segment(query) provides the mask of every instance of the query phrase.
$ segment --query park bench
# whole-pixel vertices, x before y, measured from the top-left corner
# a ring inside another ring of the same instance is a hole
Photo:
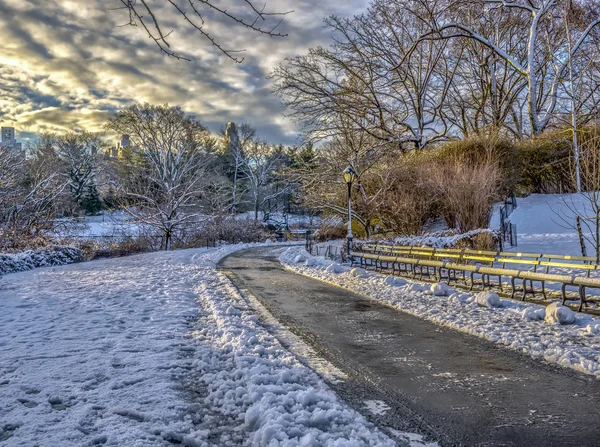
[[[410,251],[410,255],[429,255],[433,258],[442,258],[442,260],[417,258],[408,256],[386,255],[353,251],[350,257],[353,266],[356,258],[362,267],[374,266],[377,271],[392,268],[392,274],[407,274],[414,278],[433,277],[440,281],[447,277],[449,283],[458,281],[457,271],[461,273],[465,284],[470,283],[470,290],[473,290],[475,283],[475,275],[481,275],[481,285],[483,290],[497,286],[503,291],[503,277],[510,278],[511,296],[513,299],[517,290],[515,282],[519,278],[522,282],[522,293],[521,300],[525,300],[528,294],[535,295],[534,282],[540,282],[542,294],[547,300],[546,282],[555,282],[560,284],[563,305],[569,298],[566,292],[566,286],[574,286],[578,287],[579,311],[589,303],[586,297],[586,288],[600,288],[600,278],[589,278],[589,272],[600,268],[588,259],[575,259],[580,257],[563,258],[581,261],[577,263],[547,261],[539,259],[561,259],[564,255],[549,255],[520,253],[516,254],[502,252],[502,256],[490,257],[490,252],[474,251],[470,250],[467,254],[457,257],[457,249],[419,250]],[[582,269],[588,273],[585,277],[569,274],[548,273],[551,267],[561,268]],[[531,266],[533,270],[506,269],[507,264]],[[490,278],[498,276],[498,284],[492,284]],[[546,267],[546,273],[536,271],[539,266]],[[497,268],[494,263],[502,264]],[[463,262],[453,262],[454,259]]]

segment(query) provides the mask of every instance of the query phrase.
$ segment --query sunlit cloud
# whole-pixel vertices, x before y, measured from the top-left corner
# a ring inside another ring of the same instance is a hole
[[[352,0],[336,6],[320,0],[281,0],[269,2],[270,6],[280,11],[295,10],[285,18],[281,31],[290,34],[285,39],[259,36],[231,23],[224,18],[208,21],[208,30],[230,49],[244,49],[244,64],[235,64],[181,22],[169,9],[161,12],[165,29],[174,29],[169,40],[177,52],[190,58],[191,62],[179,61],[163,54],[141,29],[121,26],[128,21],[125,11],[114,10],[118,0],[0,0],[0,92],[0,124],[16,126],[20,139],[33,138],[43,132],[77,130],[101,131],[105,122],[115,111],[136,101],[180,105],[216,132],[229,121],[249,122],[258,129],[261,136],[276,143],[294,144],[298,130],[283,116],[279,100],[271,94],[268,76],[272,69],[286,57],[305,52],[309,47],[328,44],[328,35],[323,26],[323,18],[332,14],[349,15],[359,13],[366,8],[367,0]]]

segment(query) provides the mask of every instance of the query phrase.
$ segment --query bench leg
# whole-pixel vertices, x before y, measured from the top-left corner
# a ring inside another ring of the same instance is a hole
[[[567,299],[566,292],[566,288],[567,284],[565,283],[563,283],[561,287],[562,297],[562,304],[565,305]]]
[[[585,297],[585,286],[581,286],[580,284],[579,288],[580,304],[578,310],[580,313],[585,305],[587,308],[587,303]]]
[[[545,288],[545,281],[543,280],[541,281],[542,287],[542,292],[544,299],[547,299]]]
[[[501,275],[498,276],[499,280],[499,284],[500,292],[503,292],[503,288],[502,277]]]
[[[523,282],[523,293],[521,299],[521,301],[525,301],[526,296],[527,292],[526,281],[528,280],[524,279]]]
[[[514,297],[516,290],[515,281],[515,277],[513,276],[511,276],[511,289],[512,287],[511,299],[514,299]]]

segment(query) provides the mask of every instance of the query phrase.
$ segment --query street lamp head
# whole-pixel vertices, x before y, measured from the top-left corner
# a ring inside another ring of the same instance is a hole
[[[343,171],[343,175],[344,181],[348,184],[350,184],[354,182],[357,178],[357,174],[350,165]]]

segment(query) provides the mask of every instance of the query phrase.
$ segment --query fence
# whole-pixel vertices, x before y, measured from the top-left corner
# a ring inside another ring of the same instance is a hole
[[[337,246],[333,245],[314,245],[311,243],[309,248],[307,245],[307,250],[311,255],[316,256],[322,256],[329,259],[339,262],[345,262],[347,258],[347,254],[344,247]]]

